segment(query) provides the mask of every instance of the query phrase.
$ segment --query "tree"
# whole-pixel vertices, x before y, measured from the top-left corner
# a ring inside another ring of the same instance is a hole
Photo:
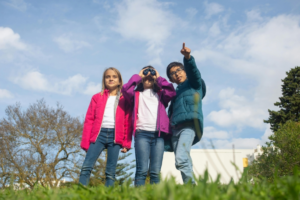
[[[274,174],[276,173],[281,176],[293,175],[293,171],[295,167],[300,167],[300,123],[298,122],[288,121],[273,134],[269,137],[270,141],[267,146],[263,147],[263,152],[249,167],[249,173],[252,177],[261,178],[265,178],[271,182],[274,178]]]
[[[271,127],[271,130],[276,131],[280,128],[281,124],[283,125],[285,123],[289,120],[291,120],[297,122],[299,121],[300,103],[300,68],[299,66],[292,69],[288,72],[286,72],[287,76],[286,78],[282,80],[283,84],[282,87],[282,94],[283,96],[279,98],[280,101],[275,103],[274,105],[279,107],[281,109],[278,111],[274,111],[268,110],[270,116],[268,120],[264,120],[265,123],[270,123]]]
[[[10,177],[13,177],[15,183],[24,184],[32,188],[37,184],[47,187],[55,187],[59,185],[60,180],[67,177],[71,178],[78,177],[74,171],[75,164],[78,162],[78,153],[80,150],[80,145],[83,123],[80,119],[71,117],[63,108],[59,103],[55,109],[48,107],[43,99],[29,106],[27,110],[23,112],[19,103],[9,107],[5,110],[7,118],[0,119],[0,135],[1,139],[0,158],[1,165],[0,178],[3,187],[10,181]]]

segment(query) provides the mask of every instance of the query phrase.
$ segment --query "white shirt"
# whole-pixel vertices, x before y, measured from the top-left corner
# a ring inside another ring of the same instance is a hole
[[[102,126],[100,127],[107,128],[115,128],[115,122],[114,105],[116,98],[116,96],[109,96],[109,99],[108,97],[106,105],[102,122]]]
[[[156,131],[157,117],[159,101],[159,96],[152,90],[154,89],[144,89],[144,91],[139,93],[139,98],[138,115],[136,127],[136,129],[150,131]]]

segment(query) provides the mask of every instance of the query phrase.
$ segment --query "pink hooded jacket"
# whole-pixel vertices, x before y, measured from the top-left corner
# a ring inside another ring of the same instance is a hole
[[[81,148],[87,151],[91,143],[95,143],[100,132],[104,113],[107,100],[109,96],[109,90],[104,90],[103,94],[99,93],[95,94],[92,98],[87,111],[84,123],[83,131],[82,135]],[[115,138],[114,142],[120,145],[124,148],[130,149],[131,147],[132,136],[131,113],[131,107],[126,105],[125,98],[121,96],[116,110],[115,121]]]

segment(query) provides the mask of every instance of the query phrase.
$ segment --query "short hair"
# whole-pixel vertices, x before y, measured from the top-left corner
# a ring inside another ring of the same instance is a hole
[[[171,62],[167,67],[167,68],[166,72],[169,79],[171,80],[170,72],[171,68],[178,66],[182,69],[185,70],[184,65],[182,63],[178,62]]]
[[[157,93],[160,89],[161,90],[162,89],[158,86],[156,81],[154,79],[153,90],[153,91]],[[143,82],[142,82],[138,84],[135,90],[136,91],[144,91]],[[153,66],[149,65],[144,67],[141,69],[152,68],[150,69],[155,69]]]

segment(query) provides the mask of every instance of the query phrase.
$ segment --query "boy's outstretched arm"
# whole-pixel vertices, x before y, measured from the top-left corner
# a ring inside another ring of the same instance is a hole
[[[201,75],[199,70],[197,67],[194,59],[193,56],[190,55],[191,51],[189,48],[185,47],[185,43],[183,43],[183,47],[181,50],[181,52],[184,56],[184,65],[188,80],[189,80],[191,86],[195,89],[200,89],[202,86]]]

